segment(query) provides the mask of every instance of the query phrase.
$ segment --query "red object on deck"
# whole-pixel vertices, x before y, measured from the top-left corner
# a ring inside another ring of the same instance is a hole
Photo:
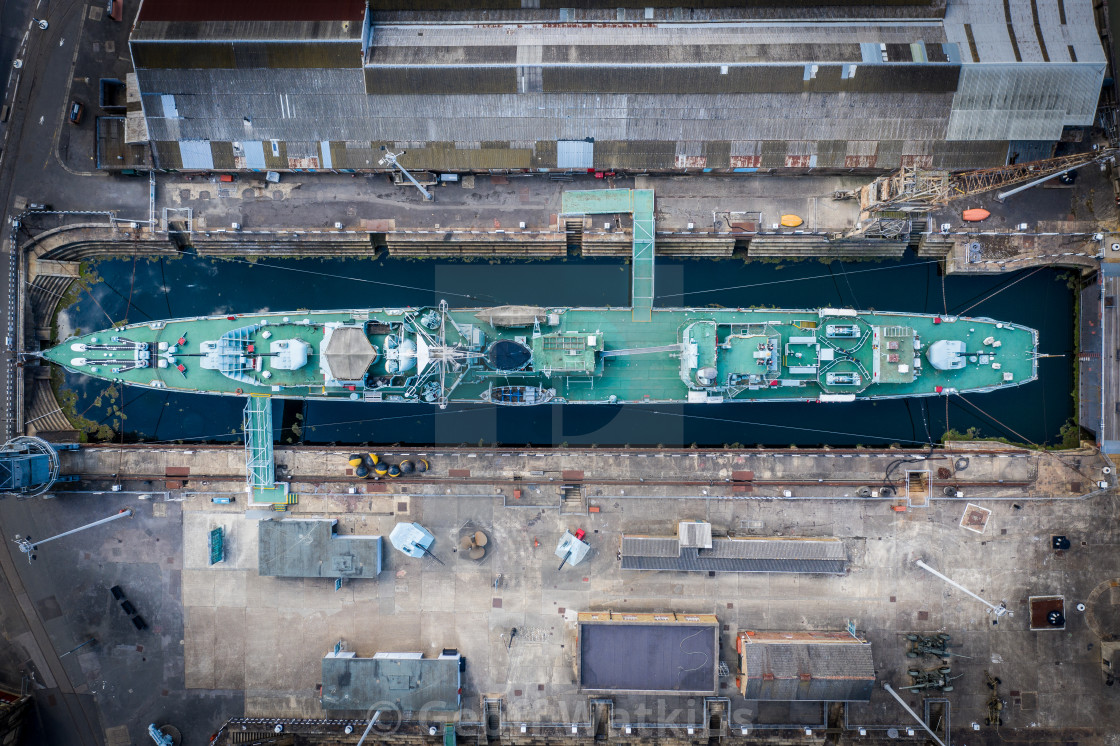
[[[777,386],[779,385],[779,381],[775,380],[771,381],[769,383],[770,386]]]
[[[603,179],[604,177],[604,172],[595,172],[593,176],[597,179]]]
[[[185,365],[181,364],[176,365],[178,371],[182,373],[186,371]]]
[[[907,508],[903,505],[895,505],[891,507],[894,512],[906,512]]]
[[[185,345],[186,341],[185,336],[184,337],[180,337],[177,342],[177,345]]]
[[[588,511],[590,513],[599,513],[600,511],[600,507],[598,506],[589,506]]]
[[[935,392],[938,393],[942,393],[943,391],[943,387],[939,385],[935,387]]]
[[[219,177],[220,182],[233,182],[234,178],[232,175],[224,174]]]
[[[252,344],[248,344],[247,347],[247,353],[251,354],[254,352],[255,346]]]
[[[942,320],[939,316],[934,318],[934,324],[942,324]]]
[[[232,315],[230,315],[226,317],[226,319],[232,321],[236,319],[236,317]]]
[[[587,533],[582,529],[577,529],[574,535],[576,539],[582,541]]]

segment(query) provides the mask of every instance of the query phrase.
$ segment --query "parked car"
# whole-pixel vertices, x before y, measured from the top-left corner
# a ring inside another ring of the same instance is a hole
[[[76,125],[80,125],[84,113],[84,105],[76,101],[72,101],[69,111],[69,123]]]

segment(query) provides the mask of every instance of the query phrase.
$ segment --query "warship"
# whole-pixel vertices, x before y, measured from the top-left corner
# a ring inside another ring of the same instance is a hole
[[[75,372],[127,385],[204,394],[377,402],[416,402],[445,406],[450,402],[486,402],[503,407],[548,404],[716,403],[742,401],[842,402],[992,391],[1033,381],[1037,376],[1037,330],[993,319],[824,308],[810,310],[654,308],[645,320],[634,320],[631,309],[516,306],[455,310],[438,307],[279,312],[198,317],[135,323],[72,338],[42,353],[45,358]]]

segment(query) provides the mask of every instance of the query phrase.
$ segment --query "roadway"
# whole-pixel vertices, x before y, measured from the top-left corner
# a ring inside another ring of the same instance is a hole
[[[1102,451],[1114,459],[1120,452],[1120,360],[1120,310],[1117,306],[1117,300],[1120,296],[1120,263],[1105,261],[1101,266],[1104,301],[1101,310],[1100,330],[1101,342],[1101,401],[1102,417],[1100,437]]]

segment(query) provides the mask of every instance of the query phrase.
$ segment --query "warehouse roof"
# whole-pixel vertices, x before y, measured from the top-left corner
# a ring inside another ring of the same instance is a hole
[[[456,711],[459,707],[460,671],[460,656],[456,653],[433,658],[422,658],[420,653],[378,653],[372,658],[359,658],[352,652],[329,653],[322,661],[322,683],[321,704],[324,710],[346,710],[361,711],[368,716],[372,709],[388,703],[400,712]]]
[[[714,617],[704,617],[704,621],[678,622],[674,614],[664,616],[665,621],[652,621],[653,615],[632,615],[637,621],[629,621],[626,615],[615,614],[610,620],[586,620],[582,614],[579,626],[579,681],[581,689],[587,691],[634,692],[654,692],[664,694],[713,694],[717,685],[718,642],[719,626]]]
[[[682,545],[680,538],[637,535],[622,535],[622,569],[706,572],[770,572],[843,574],[848,567],[844,544],[836,538],[712,538],[710,547]]]
[[[740,653],[741,691],[747,700],[787,701],[869,701],[876,678],[870,643],[849,633],[765,633],[744,632],[736,639]]]
[[[360,20],[365,16],[366,0],[229,0],[222,2],[214,0],[143,0],[136,22],[157,21],[303,21]]]
[[[381,572],[382,542],[381,536],[340,535],[336,533],[337,519],[272,519],[259,521],[258,570],[260,575],[285,577],[374,578]]]
[[[948,40],[959,46],[963,62],[990,63],[1049,63],[1071,62],[1104,64],[1105,59],[1098,34],[1092,4],[1084,0],[954,0],[947,7],[944,26]]]
[[[778,22],[772,24],[739,22],[712,26],[701,24],[520,24],[513,26],[490,24],[379,24],[374,27],[368,63],[433,66],[482,64],[495,65],[587,65],[628,66],[653,63],[722,65],[740,63],[827,62],[882,63],[880,43],[890,46],[890,62],[915,61],[911,51],[924,45],[934,49],[931,61],[947,61],[939,46],[947,40],[940,24],[899,22],[887,25],[849,24],[802,25]]]

